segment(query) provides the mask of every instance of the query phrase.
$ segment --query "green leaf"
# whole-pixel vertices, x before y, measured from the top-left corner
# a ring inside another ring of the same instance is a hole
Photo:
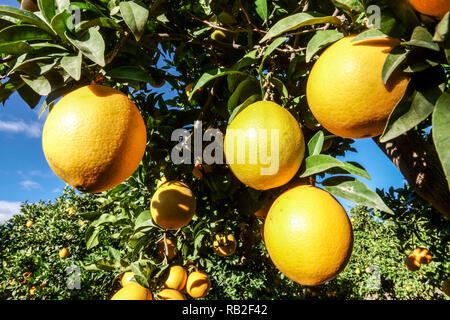
[[[314,55],[324,48],[344,37],[342,33],[337,30],[318,30],[308,43],[306,50],[306,61],[308,64]]]
[[[264,55],[259,68],[259,74],[263,73],[262,72],[264,63],[266,58],[269,57],[272,52],[278,47],[285,42],[288,38],[284,37],[278,37],[280,38],[276,38],[267,48],[264,53]]]
[[[343,162],[337,159],[327,155],[320,154],[316,155],[311,155],[306,158],[304,162],[305,171],[299,177],[307,177],[316,174],[321,173],[333,168],[340,168],[344,170],[350,174],[356,175],[370,180],[371,178],[367,171],[351,163],[347,162]]]
[[[436,27],[433,39],[434,42],[448,42],[450,39],[450,12],[448,12],[441,20]]]
[[[63,86],[64,84],[64,80],[62,76],[58,73],[53,71],[46,74],[36,78],[30,78],[26,76],[21,75],[22,80],[36,92],[42,96],[47,96],[51,92]]]
[[[24,85],[17,90],[17,91],[21,97],[28,105],[32,110],[38,104],[42,97],[38,94],[32,89],[27,85]]]
[[[149,11],[147,6],[141,2],[129,1],[120,2],[119,7],[120,5],[120,11],[123,18],[125,22],[130,29],[134,35],[137,41],[139,41],[144,32],[146,28],[149,15]]]
[[[235,108],[233,110],[228,120],[228,124],[230,124],[237,115],[237,114],[243,110],[248,106],[254,102],[261,100],[261,95],[259,94],[254,94],[246,99],[244,102]]]
[[[365,40],[384,39],[388,36],[381,31],[377,29],[370,29],[365,31],[364,31],[359,34],[354,38],[353,37],[352,42],[364,41]]]
[[[437,43],[433,42],[433,37],[428,31],[426,28],[419,26],[414,29],[414,30],[410,40],[406,42],[404,42],[401,44],[413,46],[420,47],[436,51],[440,51],[440,47]]]
[[[82,57],[81,50],[78,55],[72,55],[63,57],[60,62],[62,68],[74,79],[78,81],[81,77]]]
[[[54,33],[50,27],[41,19],[36,15],[28,11],[13,7],[10,6],[0,5],[0,14],[1,14],[14,18],[18,19],[23,23],[28,23],[40,28],[41,29],[49,33],[50,34],[54,34]]]
[[[392,210],[388,207],[386,205],[378,194],[370,189],[369,187],[362,182],[352,177],[344,176],[335,176],[322,181],[322,184],[327,191],[338,197],[340,197],[358,204],[363,206],[367,206],[372,208],[377,209],[390,214],[394,214]]]
[[[436,104],[435,109],[432,116],[432,135],[435,147],[442,165],[445,174],[447,179],[448,184],[450,187],[450,137],[449,133],[450,123],[450,93],[445,91],[438,100]]]
[[[308,147],[309,155],[319,155],[321,152],[323,146],[324,140],[324,135],[322,131],[318,131],[309,141],[307,147]]]
[[[251,95],[259,92],[259,84],[257,80],[253,78],[248,78],[241,82],[240,82],[236,89],[235,89],[233,93],[228,100],[227,104],[228,110],[231,113],[239,104],[239,102],[246,99]]]
[[[289,94],[289,93],[283,81],[275,77],[272,77],[270,80],[273,85],[274,85],[280,96],[287,98],[288,98]]]
[[[78,27],[82,30],[88,29],[91,27],[95,27],[95,26],[117,30],[121,30],[122,29],[118,23],[114,20],[110,18],[104,17],[100,17],[98,18],[81,22]]]
[[[232,66],[231,69],[235,70],[239,70],[247,67],[251,65],[255,62],[257,54],[258,54],[258,50],[252,50],[245,55]]]
[[[224,69],[218,68],[207,72],[203,74],[197,82],[192,90],[192,92],[196,92],[199,88],[201,88],[207,84],[205,83],[207,83],[219,77],[232,74],[239,74],[247,76],[249,76],[245,73],[240,71],[229,69]],[[192,93],[189,98],[190,101],[193,96],[193,94]]]
[[[101,66],[105,66],[105,44],[104,40],[97,28],[98,27],[94,27],[89,29],[81,38],[77,38],[73,36],[67,32],[65,34],[68,40],[77,48],[88,58],[94,62]]]
[[[278,36],[286,32],[295,30],[301,27],[309,25],[322,24],[330,23],[336,25],[340,25],[341,21],[336,17],[319,15],[315,13],[308,13],[302,12],[289,16],[278,21],[267,33],[260,41],[260,44],[270,39]]]
[[[437,87],[435,87],[423,92],[415,91],[412,101],[402,99],[389,116],[388,122],[384,131],[380,138],[380,142],[384,143],[395,138],[417,126],[420,123],[426,119],[433,111],[437,100],[442,93],[442,91]]]
[[[39,0],[37,1],[40,11],[45,19],[50,23],[53,18],[56,14],[56,9],[55,0]]]
[[[121,66],[108,71],[107,71],[106,75],[112,78],[117,79],[136,81],[143,82],[149,82],[153,80],[149,73],[140,67],[138,66]]]
[[[20,42],[26,41],[41,40],[53,40],[52,36],[48,33],[37,27],[29,25],[14,25],[4,29],[0,31],[0,42],[2,45]]]
[[[353,10],[354,11],[360,12],[364,12],[364,7],[360,0],[332,0],[333,4],[335,4],[338,8],[342,8],[347,10],[349,11]]]
[[[32,47],[25,42],[14,42],[16,43],[0,44],[0,53],[10,55],[8,54],[19,56],[25,53],[29,53],[33,50]]]
[[[85,241],[87,249],[88,251],[99,244],[99,238],[100,230],[97,228],[93,226],[89,226],[85,234]]]
[[[65,42],[69,41],[68,40],[65,34],[66,31],[68,31],[67,22],[72,16],[69,12],[65,11],[64,11],[55,15],[51,21],[51,26],[52,28],[59,37]]]
[[[256,8],[255,10],[256,12],[263,21],[267,20],[268,16],[268,11],[267,0],[255,0],[255,4]]]
[[[405,61],[408,56],[410,51],[406,50],[404,47],[398,46],[394,48],[393,48],[389,54],[388,55],[383,66],[382,73],[382,79],[384,84],[387,84],[388,81],[391,76],[398,67]]]

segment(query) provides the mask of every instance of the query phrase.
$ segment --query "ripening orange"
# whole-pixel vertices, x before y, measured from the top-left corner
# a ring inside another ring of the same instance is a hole
[[[116,292],[111,299],[112,300],[153,300],[153,298],[152,294],[150,290],[142,286],[136,282],[131,282]]]
[[[411,271],[416,271],[420,269],[421,265],[420,263],[413,254],[411,254],[406,257],[404,262],[407,269]]]
[[[220,234],[216,234],[212,244],[214,252],[218,255],[223,257],[232,255],[235,251],[237,247],[237,242],[233,234],[229,234],[225,235],[226,234],[218,233]]]
[[[303,133],[297,121],[289,111],[276,103],[269,101],[258,101],[248,106],[237,115],[228,126],[224,141],[224,152],[231,171],[242,183],[254,189],[265,190],[281,186],[289,182],[297,172],[303,160],[305,145]]]
[[[191,297],[195,298],[199,298],[203,297],[207,295],[211,286],[211,282],[209,276],[205,273],[201,271],[194,271],[189,274],[186,285],[186,291]]]
[[[333,44],[324,51],[314,65],[308,78],[306,96],[311,111],[319,123],[330,132],[338,136],[348,138],[365,138],[377,136],[382,134],[390,114],[405,93],[409,80],[408,76],[400,70],[393,73],[385,86],[382,80],[382,70],[387,56],[394,47],[400,44],[398,40],[390,38],[352,42],[355,36],[348,36]]]
[[[186,284],[187,278],[187,271],[183,267],[178,265],[175,265],[170,267],[169,272],[166,279],[164,283],[164,286],[169,289],[174,289],[179,291],[183,290]]]
[[[158,297],[163,300],[186,300],[185,296],[179,291],[174,289],[163,289],[158,293]]]
[[[26,223],[26,228],[30,228],[34,223],[32,220],[28,220]]]
[[[92,193],[96,193],[111,189],[129,178],[137,168],[144,154],[147,140],[145,123],[137,107],[124,93],[109,87],[92,84],[75,90],[66,95],[57,103],[49,114],[44,126],[42,137],[42,146],[47,162],[56,175],[79,191]]]
[[[417,247],[419,248],[414,249],[413,253],[412,253],[415,257],[416,260],[421,264],[428,264],[430,263],[432,259],[432,255],[429,253],[428,249]]]
[[[441,19],[446,13],[450,11],[450,0],[409,0],[414,9],[422,14],[432,16]]]
[[[195,213],[196,207],[196,199],[191,189],[184,183],[177,181],[169,181],[160,186],[155,192],[151,200],[150,210],[153,219],[156,224],[162,228],[168,230],[176,230],[185,226],[191,221]]]
[[[124,288],[127,285],[132,282],[136,282],[134,277],[135,275],[135,273],[131,271],[127,272],[125,272],[121,277],[121,283]]]
[[[351,256],[353,245],[353,233],[350,221],[342,205],[328,192],[314,186],[302,185],[290,189],[281,194],[273,203],[265,220],[264,227],[264,241],[271,259],[277,268],[290,279],[302,285],[309,286],[317,286],[334,278],[343,271]]]
[[[62,248],[61,250],[60,248],[58,255],[59,253],[59,257],[63,259],[67,257],[69,254],[69,252],[67,248]]]

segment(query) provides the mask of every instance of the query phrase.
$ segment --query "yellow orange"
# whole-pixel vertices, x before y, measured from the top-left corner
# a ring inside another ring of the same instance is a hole
[[[92,84],[75,90],[66,95],[56,104],[46,120],[43,131],[42,140],[43,149],[47,162],[56,175],[79,191],[96,193],[111,189],[129,178],[137,168],[144,154],[146,145],[146,130],[144,121],[137,107],[126,95],[119,91],[108,87]]]
[[[387,56],[394,47],[400,44],[398,40],[390,38],[352,42],[355,36],[347,36],[332,45],[324,51],[314,65],[308,78],[306,94],[309,106],[314,116],[323,127],[335,135],[348,138],[365,138],[377,136],[382,134],[390,114],[405,93],[410,78],[399,70],[393,73],[386,85],[382,82],[382,70]]]
[[[417,247],[419,248],[414,249],[413,253],[412,253],[417,261],[421,264],[428,264],[430,263],[432,259],[432,255],[429,253],[428,249]]]
[[[232,255],[235,251],[237,246],[237,242],[233,234],[229,234],[225,235],[220,233],[221,234],[216,234],[215,238],[213,241],[213,249],[216,254],[220,256],[228,256]]]
[[[226,132],[224,143],[224,150],[226,159],[233,174],[243,183],[257,190],[265,190],[281,186],[290,181],[298,171],[304,156],[305,145],[303,133],[297,121],[288,110],[271,101],[259,101],[248,106],[233,119]]]
[[[187,280],[187,272],[183,267],[178,265],[174,265],[169,268],[169,272],[167,277],[164,283],[164,286],[169,289],[174,289],[179,291],[183,290],[186,284]]]
[[[411,254],[406,257],[404,262],[407,269],[411,271],[416,271],[420,269],[421,265],[420,263],[413,254]]]
[[[353,231],[348,217],[343,207],[333,196],[326,191],[313,186],[302,185],[290,189],[281,194],[274,202],[271,207],[264,224],[264,241],[271,259],[278,269],[293,281],[306,286],[315,286],[335,278],[346,266],[350,258],[353,246]]]
[[[211,286],[211,282],[209,276],[205,273],[201,271],[194,271],[189,274],[186,285],[186,291],[191,297],[195,298],[199,298],[203,297],[207,295]]]
[[[446,0],[409,0],[409,1],[416,11],[417,11],[423,14],[435,17],[441,19],[449,10],[450,12],[450,1]]]
[[[35,223],[31,220],[28,220],[26,223],[26,227],[29,228]]]
[[[190,222],[194,215],[196,207],[196,199],[190,188],[184,183],[177,181],[169,181],[159,187],[154,194],[151,200],[150,210],[154,222],[159,226],[167,230],[176,230],[185,226]]]
[[[67,257],[69,254],[69,252],[67,248],[62,248],[61,250],[60,248],[58,255],[59,253],[59,257],[63,259]]]
[[[111,299],[112,300],[153,300],[152,294],[150,290],[142,286],[136,282],[130,282],[129,284],[125,286],[115,293]]]
[[[121,283],[123,287],[127,285],[132,282],[136,282],[134,278],[135,274],[134,272],[129,271],[124,273],[121,278]]]
[[[161,299],[166,300],[186,300],[185,296],[179,291],[174,289],[163,289],[158,293],[158,297]]]

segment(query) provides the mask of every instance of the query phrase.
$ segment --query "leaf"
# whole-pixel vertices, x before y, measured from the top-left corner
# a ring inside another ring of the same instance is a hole
[[[232,74],[239,74],[247,76],[249,76],[245,73],[240,71],[229,69],[224,69],[218,68],[207,72],[203,74],[197,82],[192,90],[192,92],[196,92],[199,88],[201,88],[207,83],[219,77]],[[190,101],[193,96],[193,94],[192,93],[189,98]]]
[[[251,95],[258,92],[259,86],[259,84],[256,79],[252,78],[247,78],[239,84],[232,94],[228,100],[227,104],[228,110],[231,113],[238,105],[240,101],[244,100],[250,96]]]
[[[433,127],[432,132],[433,141],[440,160],[449,185],[450,187],[450,135],[448,134],[450,126],[450,93],[445,91],[438,100],[436,104],[435,109],[432,116],[432,123]]]
[[[134,81],[145,82],[149,82],[153,80],[149,73],[140,67],[138,66],[121,66],[108,71],[107,71],[106,75],[112,78],[117,79],[129,80]]]
[[[149,10],[144,4],[140,2],[130,1],[126,1],[124,2],[120,2],[119,7],[120,5],[120,11],[123,18],[126,24],[130,29],[134,35],[137,41],[139,41],[144,32],[146,28],[149,15]]]
[[[308,64],[314,55],[324,48],[344,37],[342,33],[337,30],[321,30],[316,32],[316,33],[311,39],[308,43],[306,50],[306,61]]]
[[[257,101],[261,100],[261,95],[259,94],[254,94],[246,99],[244,102],[235,108],[234,109],[231,114],[229,119],[228,120],[228,124],[231,124],[232,120],[237,116],[237,114],[243,110],[248,106],[254,102]]]
[[[37,27],[28,25],[14,25],[4,29],[0,31],[0,42],[2,45],[20,42],[26,41],[41,40],[51,40],[54,38],[50,34]]]
[[[94,27],[96,26],[104,28],[108,28],[117,30],[121,30],[122,29],[118,23],[114,20],[110,18],[104,17],[100,17],[98,18],[81,22],[78,27],[82,30],[89,29],[90,27]]]
[[[65,42],[69,41],[68,40],[65,34],[66,31],[68,31],[67,24],[66,25],[67,20],[71,18],[72,16],[69,12],[65,11],[59,13],[54,16],[50,23],[52,28],[59,37]]]
[[[18,19],[23,23],[28,23],[33,25],[49,33],[50,34],[54,34],[54,33],[50,27],[41,19],[38,16],[31,12],[10,6],[0,5],[0,14],[1,14],[14,18]]]
[[[9,54],[17,56],[23,55],[22,54],[31,52],[33,50],[32,47],[25,42],[14,42],[16,43],[0,44],[0,53],[8,55]]]
[[[278,47],[285,42],[288,38],[284,37],[278,37],[280,38],[276,38],[267,48],[264,53],[264,55],[259,68],[259,74],[262,74],[263,66],[266,58],[269,57],[272,52]]]
[[[415,91],[412,101],[402,99],[392,112],[388,120],[385,130],[379,140],[383,143],[393,139],[410,130],[426,119],[433,111],[437,100],[442,93],[442,92],[437,86],[424,92]]]
[[[309,25],[322,24],[330,23],[336,25],[340,25],[341,21],[336,17],[330,16],[326,16],[315,14],[302,12],[289,16],[278,21],[267,33],[260,41],[260,44],[270,39],[278,36],[286,32],[298,29],[298,28]]]
[[[288,98],[289,94],[289,93],[283,81],[275,77],[272,77],[270,80],[271,82],[275,87],[280,95],[281,96],[287,98]]]
[[[389,54],[388,55],[383,66],[382,73],[382,79],[384,84],[388,84],[387,83],[390,77],[399,66],[405,61],[408,56],[410,51],[407,51],[404,47],[398,46],[394,48],[393,48]]]
[[[255,62],[257,54],[258,54],[258,50],[253,50],[249,52],[243,57],[234,64],[231,68],[231,69],[235,70],[239,70],[247,67],[251,65]]]
[[[64,84],[64,80],[62,76],[58,72],[54,71],[55,72],[49,72],[39,77],[32,79],[25,76],[21,75],[22,80],[36,92],[42,96],[47,96],[51,92],[63,86]]]
[[[333,168],[340,168],[346,171],[350,174],[356,175],[370,180],[371,178],[367,171],[355,165],[348,162],[343,162],[337,159],[327,155],[320,154],[316,155],[311,155],[306,158],[304,162],[305,171],[299,177],[307,177],[316,174],[321,173]]]
[[[307,145],[308,147],[309,155],[316,155],[320,154],[323,146],[324,140],[324,135],[322,131],[318,131],[309,141]]]
[[[433,42],[433,37],[428,31],[426,28],[419,26],[414,29],[414,30],[410,40],[401,44],[413,46],[420,47],[436,51],[440,51],[440,47],[437,43]]]
[[[77,48],[88,58],[94,62],[101,66],[105,66],[105,43],[103,38],[96,27],[89,29],[81,38],[77,38],[71,35],[67,31],[65,34],[68,40]]]
[[[28,105],[32,110],[38,104],[42,97],[38,94],[32,89],[27,85],[24,85],[20,87],[17,91],[21,97]]]
[[[268,11],[267,0],[255,0],[255,4],[256,8],[255,10],[256,12],[263,21],[266,21],[268,17]]]
[[[78,81],[81,77],[82,57],[81,51],[76,55],[66,56],[61,59],[60,63],[62,68],[74,79]]]
[[[388,207],[386,205],[378,194],[370,189],[369,187],[362,182],[352,177],[344,176],[335,176],[322,181],[322,184],[327,191],[338,197],[340,197],[353,202],[360,205],[367,206],[372,208],[377,209],[390,214],[394,214],[392,210]]]
[[[381,31],[377,29],[370,29],[365,31],[364,31],[359,34],[354,38],[353,38],[351,42],[357,42],[366,40],[383,39],[387,37],[388,36]]]
[[[99,236],[100,230],[95,227],[91,225],[88,228],[86,231],[85,236],[85,241],[87,249],[88,251],[99,244]]]
[[[448,12],[441,20],[436,27],[433,39],[434,42],[446,42],[450,40],[450,12]]]
[[[364,7],[360,0],[332,0],[333,4],[335,4],[337,7],[345,9],[349,11],[353,10],[354,11],[360,12],[364,12]]]
[[[45,19],[50,23],[53,18],[56,14],[56,8],[55,1],[53,0],[39,0],[37,1],[40,11]]]

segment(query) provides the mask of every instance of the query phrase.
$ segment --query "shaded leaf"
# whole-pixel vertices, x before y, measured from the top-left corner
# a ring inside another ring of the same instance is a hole
[[[448,184],[450,187],[450,135],[448,134],[450,126],[450,93],[445,91],[438,100],[436,104],[435,109],[432,116],[432,123],[433,127],[432,131],[433,141],[447,179]]]
[[[316,33],[311,39],[308,43],[306,50],[306,62],[310,61],[314,55],[324,48],[344,37],[342,33],[337,30],[321,30],[316,32]]]
[[[31,12],[10,6],[0,5],[0,14],[1,14],[18,19],[24,23],[28,23],[40,28],[41,29],[51,34],[55,34],[54,33],[50,27],[41,19],[38,16]]]
[[[65,34],[68,40],[77,48],[88,58],[94,62],[101,66],[105,66],[105,44],[104,40],[102,36],[96,27],[89,29],[81,38],[77,38],[73,36],[67,32]]]
[[[388,81],[391,76],[398,67],[405,61],[408,56],[410,51],[407,51],[404,47],[398,46],[394,48],[393,48],[390,53],[389,53],[383,66],[382,73],[382,79],[384,84],[387,84]]]
[[[437,43],[433,42],[433,37],[428,31],[426,28],[419,26],[414,29],[414,30],[410,40],[402,43],[408,45],[413,46],[420,47],[436,51],[440,51],[440,47]]]
[[[80,80],[81,75],[82,57],[81,50],[78,55],[72,55],[63,57],[60,62],[61,66],[72,78],[76,80]]]
[[[0,31],[0,42],[2,45],[26,41],[41,40],[51,40],[54,38],[50,34],[37,27],[28,25],[14,25],[4,29]]]
[[[147,23],[149,15],[149,11],[147,6],[140,2],[130,1],[123,1],[125,2],[120,2],[119,7],[120,5],[120,11],[125,22],[130,29],[134,35],[137,41],[139,41],[145,30]]]

